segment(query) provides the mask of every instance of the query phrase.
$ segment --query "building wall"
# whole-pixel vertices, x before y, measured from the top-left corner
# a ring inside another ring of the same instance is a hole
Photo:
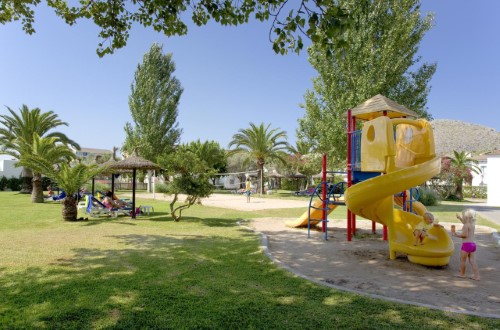
[[[488,181],[487,176],[488,178],[487,161],[488,160],[480,160],[477,165],[482,171],[482,173],[478,174],[472,172],[473,177],[472,182],[472,186],[476,186],[487,185]]]
[[[487,192],[488,196],[487,203],[490,206],[500,206],[500,154],[496,155],[489,155],[487,159],[488,177],[488,181],[489,183],[487,187]]]
[[[14,167],[17,162],[17,160],[0,160],[0,177],[4,176],[7,178],[15,177],[17,178],[21,175],[22,169],[22,167]]]

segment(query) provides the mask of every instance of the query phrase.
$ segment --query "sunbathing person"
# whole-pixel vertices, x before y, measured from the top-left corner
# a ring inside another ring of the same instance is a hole
[[[119,204],[121,208],[126,208],[131,207],[130,203],[127,202],[121,199],[120,199],[114,194],[110,191],[107,191],[105,195],[106,196],[111,198],[114,202]]]
[[[111,210],[112,209],[121,209],[123,208],[122,204],[117,201],[116,202],[113,198],[113,195],[111,191],[108,191],[105,196],[102,202],[106,207],[107,208]]]

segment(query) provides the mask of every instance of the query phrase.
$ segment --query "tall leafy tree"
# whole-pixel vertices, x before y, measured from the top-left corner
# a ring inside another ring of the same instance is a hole
[[[172,59],[172,54],[163,54],[161,45],[153,44],[148,53],[144,54],[143,61],[137,67],[131,87],[131,94],[129,98],[129,106],[134,124],[127,122],[125,127],[126,137],[122,150],[131,155],[135,148],[141,157],[156,162],[158,156],[172,150],[174,145],[178,143],[182,130],[178,128],[177,118],[178,114],[178,106],[183,90],[179,81],[174,75],[175,65]]]
[[[207,167],[211,169],[215,173],[222,173],[226,172],[227,164],[227,157],[225,149],[222,148],[218,142],[214,141],[208,141],[202,142],[198,139],[199,140],[189,143],[188,148],[194,153],[205,163]],[[216,175],[211,176],[212,182],[215,186],[215,181]]]
[[[159,162],[169,175],[173,176],[173,180],[165,185],[161,185],[157,186],[159,191],[169,195],[174,195],[170,203],[170,214],[176,223],[182,219],[182,212],[198,202],[202,198],[210,196],[214,190],[214,186],[209,183],[209,179],[215,170],[208,166],[206,162],[198,156],[197,152],[193,152],[191,146],[187,145],[181,145],[172,153],[164,154],[159,157]],[[179,198],[181,194],[186,195],[184,202],[179,202]]]
[[[66,122],[61,121],[53,111],[43,112],[38,108],[30,109],[24,104],[19,110],[19,114],[8,107],[7,108],[11,115],[0,115],[0,153],[9,155],[19,160],[24,156],[32,153],[30,146],[34,146],[34,138],[39,137],[55,138],[59,143],[74,147],[76,150],[81,148],[75,141],[69,139],[65,134],[52,130],[60,126],[69,126]],[[33,175],[32,170],[28,167],[24,167],[23,172],[23,182],[22,193],[32,193],[32,181]],[[34,201],[38,201],[37,197]]]
[[[425,107],[429,90],[428,84],[436,69],[436,64],[421,63],[421,58],[417,56],[418,46],[424,35],[431,27],[432,17],[428,15],[423,17],[420,11],[420,0],[389,0],[383,1],[361,0],[339,0],[338,5],[351,14],[352,24],[346,35],[349,42],[348,46],[341,48],[333,46],[325,49],[324,45],[314,44],[309,50],[309,61],[319,74],[313,81],[313,90],[306,91],[304,107],[306,111],[305,116],[299,120],[298,138],[311,142],[317,151],[328,154],[335,166],[345,162],[346,148],[346,126],[345,111],[378,94],[382,94],[415,111],[422,117],[431,119]]]
[[[103,40],[98,44],[97,54],[103,56],[125,46],[133,23],[149,27],[168,36],[187,34],[186,17],[190,17],[196,25],[201,26],[212,20],[224,25],[239,25],[247,22],[252,18],[262,21],[271,20],[270,37],[273,41],[273,49],[278,53],[285,53],[289,49],[300,51],[303,46],[302,35],[309,37],[315,42],[326,44],[336,43],[340,45],[345,42],[343,32],[350,27],[349,13],[345,11],[335,1],[313,0],[303,0],[296,2],[285,0],[200,0],[157,1],[135,0],[131,6],[124,0],[94,0],[92,1],[45,1],[68,25],[73,25],[80,19],[92,20],[99,30],[99,37]],[[38,0],[0,0],[0,24],[20,20],[24,31],[29,34],[34,33],[35,7],[42,1]],[[327,32],[323,34],[318,33],[319,30]]]
[[[262,123],[258,126],[253,123],[249,123],[250,127],[245,129],[240,129],[237,133],[233,135],[228,147],[233,149],[229,151],[229,155],[240,154],[245,155],[247,161],[254,161],[260,173],[260,183],[259,192],[263,194],[263,172],[264,166],[268,161],[275,160],[285,163],[286,152],[289,148],[286,131],[279,130],[278,128],[271,128],[271,124],[265,125]]]

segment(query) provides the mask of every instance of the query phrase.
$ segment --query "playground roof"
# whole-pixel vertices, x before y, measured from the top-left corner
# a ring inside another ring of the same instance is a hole
[[[383,116],[385,111],[388,113],[385,115],[391,118],[412,117],[416,118],[419,115],[413,111],[380,94],[378,94],[355,107],[351,111],[352,116],[357,119],[364,120],[371,120],[377,117]],[[347,115],[347,112],[344,114]]]

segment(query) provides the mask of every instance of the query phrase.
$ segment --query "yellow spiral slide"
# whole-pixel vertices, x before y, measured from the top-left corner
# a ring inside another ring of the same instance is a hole
[[[422,216],[394,208],[394,195],[425,182],[440,172],[441,160],[434,153],[434,141],[430,124],[425,120],[391,119],[384,117],[380,117],[364,124],[362,133],[361,146],[361,167],[362,171],[382,172],[384,174],[356,184],[348,188],[345,195],[345,202],[348,208],[355,214],[387,226],[390,258],[395,259],[397,253],[406,254],[410,262],[431,266],[442,266],[447,265],[454,250],[453,243],[448,233],[441,227],[433,227],[429,232],[429,237],[425,238],[423,245],[414,246],[413,229],[417,223],[423,220]],[[396,129],[396,141],[394,141],[394,130],[393,125],[398,125]]]

